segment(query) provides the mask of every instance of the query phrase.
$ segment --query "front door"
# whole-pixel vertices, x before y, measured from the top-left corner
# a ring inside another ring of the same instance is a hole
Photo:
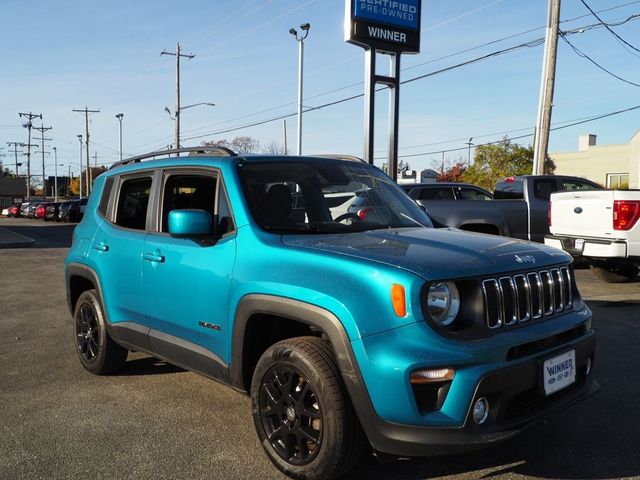
[[[210,212],[213,222],[218,216],[220,196],[226,202],[218,175],[212,171],[166,170],[163,176],[156,232],[151,232],[145,240],[142,255],[142,274],[146,316],[151,327],[150,338],[152,348],[156,353],[184,366],[216,375],[207,368],[217,368],[211,361],[224,367],[228,362],[225,337],[230,334],[227,320],[230,281],[236,253],[235,233],[232,228],[225,235],[203,239],[174,238],[168,234],[168,216],[172,209],[195,209]]]

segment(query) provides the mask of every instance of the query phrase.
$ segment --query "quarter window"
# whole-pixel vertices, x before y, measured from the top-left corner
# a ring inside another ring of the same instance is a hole
[[[122,183],[119,194],[116,218],[115,223],[119,226],[132,229],[145,230],[147,213],[152,181],[152,177],[145,177],[127,180]]]

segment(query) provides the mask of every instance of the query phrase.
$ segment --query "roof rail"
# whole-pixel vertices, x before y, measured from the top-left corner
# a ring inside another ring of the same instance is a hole
[[[309,155],[312,156],[317,157],[334,159],[343,160],[354,161],[366,163],[365,160],[359,157],[353,155],[337,154],[318,154],[314,155]]]
[[[203,146],[197,147],[185,147],[177,149],[167,149],[148,153],[128,158],[124,160],[115,163],[109,168],[112,169],[132,163],[138,163],[145,159],[160,157],[164,157],[176,154],[185,153],[189,153],[189,157],[196,156],[237,156],[237,154],[230,149],[225,147]]]

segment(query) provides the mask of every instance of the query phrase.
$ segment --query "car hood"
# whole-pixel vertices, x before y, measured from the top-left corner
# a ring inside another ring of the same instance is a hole
[[[522,241],[499,236],[465,232],[455,229],[411,228],[376,230],[344,234],[302,235],[283,235],[283,244],[291,246],[305,248],[344,255],[382,263],[405,269],[421,276],[427,280],[450,279],[515,271],[539,269],[549,265],[569,262],[571,257],[563,251],[540,244]]]

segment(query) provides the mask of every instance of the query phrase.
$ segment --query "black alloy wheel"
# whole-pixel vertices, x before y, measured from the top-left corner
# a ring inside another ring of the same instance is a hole
[[[76,323],[76,335],[77,337],[76,344],[79,350],[79,353],[87,363],[91,363],[95,362],[99,351],[100,339],[100,331],[96,312],[91,303],[83,303],[79,309],[79,314]]]
[[[89,290],[82,293],[77,300],[74,311],[75,337],[76,350],[81,363],[85,369],[94,374],[101,375],[113,372],[121,368],[126,361],[128,350],[117,344],[109,335],[107,331],[103,308],[95,290]]]
[[[366,439],[354,411],[330,344],[320,338],[310,336],[293,338],[278,342],[270,347],[262,354],[254,371],[251,387],[251,395],[254,425],[263,448],[274,465],[291,478],[302,480],[331,480],[346,474],[359,462],[365,450]]]
[[[319,403],[313,387],[308,379],[293,365],[278,365],[271,368],[265,376],[260,389],[260,415],[264,431],[270,444],[281,458],[292,465],[304,465],[310,463],[316,456],[322,443],[323,431],[323,418]]]

